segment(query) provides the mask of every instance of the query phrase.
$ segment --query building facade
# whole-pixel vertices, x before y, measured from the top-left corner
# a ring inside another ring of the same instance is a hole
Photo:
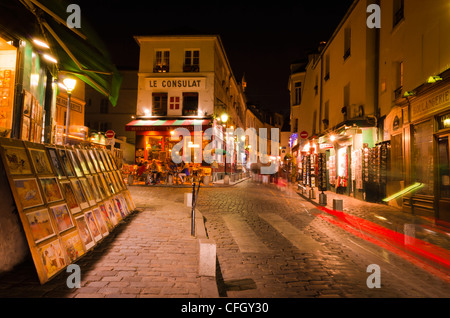
[[[189,134],[183,138],[182,151],[183,160],[187,162],[190,153],[190,162],[205,164],[202,154],[205,147],[213,141],[201,137],[209,127],[215,132],[214,148],[224,148],[224,129],[242,127],[245,123],[245,114],[246,104],[242,83],[237,82],[233,74],[220,38],[216,36],[140,36],[135,38],[140,47],[140,61],[138,75],[138,85],[136,119],[126,125],[126,129],[136,133],[136,162],[153,159],[164,160],[171,157],[171,150],[180,142],[181,136],[174,138],[172,134],[176,128],[184,128]],[[218,162],[223,163],[224,157],[213,153]],[[222,114],[226,114],[228,119],[225,123],[221,121]]]
[[[291,143],[303,184],[316,188],[334,191],[374,202],[385,202],[415,213],[420,213],[442,222],[449,222],[449,154],[448,137],[450,105],[448,95],[450,56],[449,42],[446,35],[450,30],[450,26],[446,13],[449,9],[447,1],[434,1],[432,5],[416,0],[393,0],[375,1],[355,0],[332,36],[318,51],[310,55],[304,72],[292,72],[289,82],[291,94]],[[378,4],[381,10],[380,28],[367,27],[367,7],[371,4]],[[418,187],[413,191],[408,191],[415,183]],[[302,87],[299,99],[298,87]]]

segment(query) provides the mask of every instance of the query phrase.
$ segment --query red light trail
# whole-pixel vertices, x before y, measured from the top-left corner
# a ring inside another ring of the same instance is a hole
[[[377,224],[344,212],[329,209],[325,207],[318,206],[318,209],[334,217],[331,217],[323,214],[315,213],[318,217],[345,230],[350,233],[387,250],[403,258],[421,268],[439,277],[450,284],[450,278],[449,274],[450,268],[450,253],[445,249],[421,240],[386,228]],[[406,240],[409,244],[404,244]]]

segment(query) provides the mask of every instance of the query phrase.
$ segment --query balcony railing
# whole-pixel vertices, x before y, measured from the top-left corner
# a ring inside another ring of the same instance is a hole
[[[199,72],[199,65],[194,65],[188,64],[183,66],[183,72]]]

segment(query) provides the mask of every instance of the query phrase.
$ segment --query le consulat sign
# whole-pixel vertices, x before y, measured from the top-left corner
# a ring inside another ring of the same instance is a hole
[[[145,86],[147,90],[156,89],[174,89],[193,90],[206,89],[206,80],[204,77],[186,78],[165,78],[160,77],[156,78],[145,78]]]

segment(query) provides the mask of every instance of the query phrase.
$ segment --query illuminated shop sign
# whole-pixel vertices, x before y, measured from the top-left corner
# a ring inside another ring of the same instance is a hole
[[[154,88],[161,89],[173,88],[188,89],[206,89],[206,79],[202,77],[202,78],[197,77],[195,78],[146,78],[145,88],[150,89],[156,89]]]

